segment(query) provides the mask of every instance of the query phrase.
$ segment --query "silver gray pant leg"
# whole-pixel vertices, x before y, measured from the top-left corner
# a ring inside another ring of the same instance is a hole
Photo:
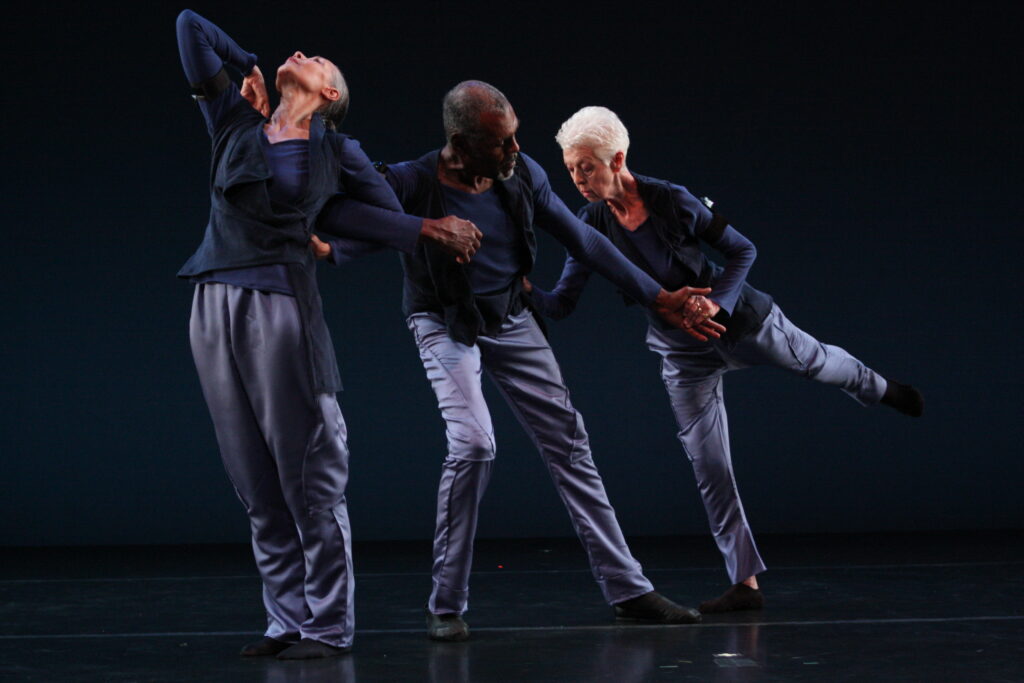
[[[193,356],[213,422],[225,469],[250,517],[255,558],[262,579],[268,622],[267,635],[287,642],[309,637],[336,646],[351,646],[354,628],[351,538],[344,494],[348,473],[346,428],[334,394],[314,395],[298,309],[294,297],[213,283],[196,286],[190,328]]]
[[[777,305],[773,305],[763,324],[730,350],[720,343],[698,343],[680,331],[664,332],[650,327],[647,338],[648,346],[662,357],[662,374],[679,428],[679,438],[693,466],[712,532],[725,561],[730,578],[734,584],[764,570],[765,566],[758,552],[741,503],[732,467],[721,377],[726,371],[754,365],[772,365],[840,388],[863,405],[873,405],[879,402],[887,386],[884,379],[840,347],[822,343],[791,323]]]
[[[773,304],[771,311],[760,328],[744,339],[731,350],[723,351],[723,355],[732,367],[741,367],[754,365],[770,365],[791,371],[807,378],[838,387],[863,405],[875,405],[881,400],[886,388],[886,380],[840,347],[822,343],[793,324],[784,314],[778,306]]]
[[[590,567],[606,601],[613,604],[650,592],[654,588],[629,550],[593,459],[582,417],[572,406],[567,388],[551,348],[530,312],[525,311],[507,321],[498,337],[481,337],[479,343],[485,367],[524,428],[538,449],[588,556]]]
[[[722,377],[728,368],[713,345],[687,341],[678,336],[681,332],[664,333],[651,327],[648,331],[647,342],[650,349],[661,356],[661,373],[679,429],[678,437],[693,468],[713,536],[722,555],[731,581],[737,583],[764,570],[765,566],[757,548],[739,495],[731,460],[727,418],[724,403]]]
[[[443,465],[438,495],[433,557],[432,586],[428,607],[434,614],[461,613],[467,608],[469,579],[472,565],[473,543],[477,526],[479,504],[488,483],[495,451],[495,443],[491,418],[482,394],[480,350],[477,346],[467,346],[451,340],[443,323],[435,315],[419,314],[408,318],[408,324],[414,335],[427,376],[435,392],[446,427],[448,453]]]
[[[472,348],[450,340],[440,318],[426,313],[408,318],[446,424],[449,450],[442,473],[434,551],[434,585],[428,608],[435,613],[460,613],[466,610],[477,511],[495,453],[494,435],[489,412],[482,395],[481,368],[486,368],[541,453],[588,556],[592,570],[606,600],[614,604],[654,589],[629,551],[590,454],[589,443],[581,418],[571,405],[561,374],[550,348],[529,312],[525,312],[508,320],[497,337],[481,337]]]

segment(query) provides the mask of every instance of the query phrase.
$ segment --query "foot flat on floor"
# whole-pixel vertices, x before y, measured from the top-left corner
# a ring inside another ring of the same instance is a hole
[[[761,591],[741,583],[732,586],[719,597],[701,603],[699,609],[701,613],[708,614],[762,609],[764,605],[764,598]]]
[[[338,656],[346,654],[351,651],[351,647],[340,647],[334,646],[312,639],[304,638],[298,643],[289,647],[278,654],[276,659],[283,660],[296,660],[319,659]]]
[[[469,636],[468,626],[459,614],[452,613],[437,615],[428,611],[426,616],[428,637],[432,640],[442,642],[459,642],[467,640]]]
[[[694,608],[681,606],[656,592],[652,591],[643,595],[614,605],[615,616],[617,620],[649,623],[672,624],[691,624],[701,622],[700,612]]]
[[[242,647],[239,655],[247,657],[274,656],[293,645],[294,644],[268,637],[263,637],[262,639],[249,643]]]

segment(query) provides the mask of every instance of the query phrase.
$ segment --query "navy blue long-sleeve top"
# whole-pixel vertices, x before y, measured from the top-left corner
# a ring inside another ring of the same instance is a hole
[[[533,159],[521,153],[519,163],[526,163],[533,185],[533,224],[555,237],[579,262],[588,264],[588,272],[596,271],[613,282],[635,299],[647,305],[652,305],[662,287],[653,279],[623,256],[608,239],[575,216],[552,190],[546,173]],[[332,220],[357,224],[371,233],[385,229],[388,223],[397,220],[391,212],[357,202],[347,202],[332,209]],[[388,166],[386,176],[403,204],[423,189],[417,186],[421,179],[409,161]],[[337,258],[343,261],[364,253],[370,248],[358,242],[334,241],[332,246]],[[481,251],[486,250],[489,226],[478,226],[485,235],[481,243]],[[528,272],[529,269],[520,264],[520,272]],[[449,207],[445,206],[444,216],[450,214]],[[499,228],[490,225],[491,233]]]
[[[195,87],[210,80],[226,66],[232,67],[243,75],[248,75],[259,60],[256,55],[244,50],[219,27],[191,10],[183,10],[178,17],[176,24],[179,53],[185,74],[190,84]],[[212,99],[196,98],[207,124],[211,137],[232,107],[238,104],[238,98],[216,97]]]
[[[178,15],[177,31],[183,67],[193,87],[214,84],[198,102],[212,139],[211,210],[203,241],[179,272],[179,277],[198,278],[214,272],[283,263],[287,269],[287,283],[298,301],[311,367],[315,393],[338,391],[341,385],[332,343],[323,318],[322,306],[315,278],[315,262],[308,245],[317,215],[331,196],[348,197],[396,211],[402,209],[389,185],[380,177],[356,141],[345,135],[325,130],[320,114],[313,114],[306,146],[306,181],[302,181],[302,161],[296,157],[274,160],[275,154],[268,155],[263,127],[268,121],[242,97],[237,87],[220,74],[226,65],[247,74],[256,62],[256,56],[244,50],[215,25],[188,9]],[[344,235],[347,225],[337,224],[332,229]],[[287,173],[275,175],[274,167],[288,169]]]
[[[673,290],[685,285],[696,286],[693,275],[709,268],[712,292],[707,296],[731,316],[744,287],[747,275],[756,257],[754,244],[730,225],[720,231],[710,230],[714,216],[707,207],[682,186],[669,184],[673,211],[668,215],[655,212],[655,207],[647,206],[649,217],[636,231],[630,232],[615,220],[606,204],[602,202],[583,207],[577,215],[592,224],[612,225],[632,247],[625,255],[652,274],[665,289]],[[554,319],[561,319],[572,313],[590,276],[590,268],[569,254],[560,277],[552,291],[546,291],[534,285],[530,296],[533,303],[543,314]],[[724,256],[726,261],[724,268],[710,261],[700,250],[699,241],[704,241]],[[669,248],[664,238],[666,234],[674,237],[676,249]],[[665,327],[658,317],[648,315],[653,324]]]
[[[505,290],[518,278],[527,260],[526,248],[511,217],[504,209],[495,189],[490,189],[481,193],[470,193],[442,184],[442,191],[446,208],[456,215],[473,222],[483,233],[480,246],[465,269],[471,288],[476,295]]]

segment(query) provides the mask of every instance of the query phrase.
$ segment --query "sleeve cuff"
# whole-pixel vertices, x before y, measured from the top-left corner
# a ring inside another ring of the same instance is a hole
[[[419,242],[421,235],[423,219],[418,216],[406,214],[399,214],[395,216],[397,232],[401,233],[397,236],[395,247],[401,251],[410,254],[414,252],[416,247]]]
[[[240,70],[244,78],[251,75],[253,69],[258,62],[258,58],[256,54],[252,53],[248,53],[246,63],[242,69]]]

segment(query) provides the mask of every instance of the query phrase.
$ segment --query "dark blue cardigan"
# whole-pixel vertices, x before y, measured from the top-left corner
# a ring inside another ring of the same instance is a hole
[[[684,188],[666,181],[633,173],[640,194],[649,212],[664,219],[653,223],[660,243],[691,276],[683,285],[712,288],[711,297],[723,308],[716,319],[728,327],[722,342],[732,344],[759,327],[771,309],[772,297],[746,284],[745,277],[757,253],[751,243]],[[550,293],[534,286],[530,300],[544,314],[555,319],[563,318],[573,311],[590,274],[589,268],[570,256],[566,261],[561,277]],[[657,277],[646,260],[640,254],[604,201],[587,203],[577,215],[610,239],[625,256],[652,276]],[[699,247],[701,241],[727,255],[731,267],[724,269],[708,259]]]
[[[313,388],[318,394],[342,389],[335,352],[322,312],[322,304],[315,277],[315,260],[308,245],[318,213],[332,196],[342,194],[382,208],[402,211],[388,183],[378,174],[357,142],[345,135],[326,130],[319,114],[314,114],[310,123],[308,184],[304,195],[294,207],[271,203],[266,185],[272,177],[261,147],[260,138],[266,119],[242,97],[237,87],[224,79],[225,88],[203,103],[212,142],[210,190],[211,210],[202,243],[177,274],[186,279],[212,271],[266,264],[286,264],[299,309],[311,365]],[[232,41],[208,21],[187,10],[178,19],[179,42],[184,62],[187,49],[214,51],[223,62],[243,71],[250,70],[256,56],[240,53]],[[343,234],[343,226],[334,226]]]
[[[523,276],[531,271],[537,255],[537,242],[534,225],[548,232],[565,246],[569,252],[618,285],[637,300],[647,305],[651,305],[661,289],[654,280],[623,257],[608,240],[575,217],[552,191],[546,174],[538,164],[525,154],[520,154],[513,177],[505,181],[495,181],[494,186],[503,205],[520,233],[525,249],[521,250],[527,260],[520,265]],[[412,253],[401,255],[404,272],[403,310],[407,316],[419,312],[433,312],[442,316],[452,339],[468,345],[474,344],[482,329],[483,321],[464,268],[438,246],[429,242],[421,242]],[[440,150],[435,150],[417,159],[388,166],[385,173],[405,211],[413,215],[436,218],[448,215],[437,172]]]

